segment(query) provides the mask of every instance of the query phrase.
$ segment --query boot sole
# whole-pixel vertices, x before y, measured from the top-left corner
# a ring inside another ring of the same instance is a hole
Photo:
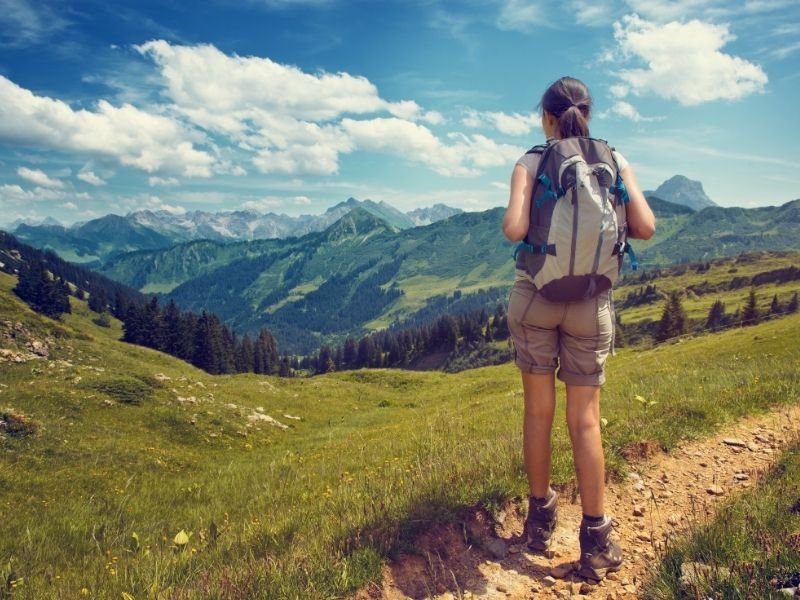
[[[535,541],[531,542],[529,541],[527,544],[528,549],[532,551],[536,551],[540,552],[549,550],[551,545],[551,541],[543,542],[539,542]]]
[[[584,578],[593,580],[597,582],[601,581],[606,577],[608,573],[620,571],[622,564],[616,566],[612,566],[605,568],[593,568],[587,565],[580,566],[577,572],[577,575]]]

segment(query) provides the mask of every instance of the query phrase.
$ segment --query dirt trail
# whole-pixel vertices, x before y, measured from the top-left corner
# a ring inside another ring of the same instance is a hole
[[[466,510],[461,524],[437,527],[424,534],[416,544],[421,554],[404,556],[385,567],[382,584],[362,590],[355,596],[357,600],[375,599],[392,600],[427,598],[442,600],[459,598],[504,599],[591,598],[609,600],[636,599],[642,581],[663,550],[666,537],[713,516],[717,504],[741,490],[756,484],[760,474],[770,467],[781,450],[800,435],[800,405],[776,409],[765,415],[748,417],[701,441],[684,443],[668,454],[661,453],[633,465],[631,478],[622,483],[609,485],[606,494],[606,510],[619,524],[615,533],[626,554],[626,561],[621,571],[611,575],[598,585],[592,586],[577,577],[562,574],[578,556],[577,531],[581,516],[579,503],[570,500],[570,491],[562,491],[558,524],[553,540],[551,558],[528,552],[518,539],[524,526],[519,503],[510,504],[494,524],[482,511]]]

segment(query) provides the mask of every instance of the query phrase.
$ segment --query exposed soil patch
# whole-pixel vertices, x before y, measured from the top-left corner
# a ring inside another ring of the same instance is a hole
[[[662,554],[669,538],[713,517],[718,503],[742,490],[755,485],[783,449],[800,435],[800,405],[775,410],[765,415],[748,417],[702,441],[684,443],[668,454],[654,453],[650,446],[632,451],[631,475],[625,482],[609,484],[606,493],[606,511],[617,520],[616,536],[625,550],[626,560],[622,569],[597,585],[591,585],[570,573],[570,565],[578,559],[578,528],[581,517],[580,507],[570,490],[562,490],[558,524],[549,557],[529,552],[520,538],[523,528],[522,499],[513,500],[498,516],[493,517],[478,509],[466,509],[457,523],[435,527],[422,535],[415,544],[419,554],[404,556],[385,567],[382,582],[362,590],[355,596],[356,600],[374,600],[479,598],[484,599],[592,598],[610,600],[637,598],[643,579]]]

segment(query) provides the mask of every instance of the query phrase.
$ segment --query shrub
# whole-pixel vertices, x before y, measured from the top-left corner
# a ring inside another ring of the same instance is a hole
[[[148,400],[152,395],[153,387],[137,378],[122,376],[120,377],[108,378],[87,382],[85,387],[104,393],[120,403],[129,404],[139,404],[144,400]]]
[[[101,327],[109,328],[111,325],[110,319],[108,313],[103,312],[97,317],[92,320],[93,323]]]
[[[12,409],[8,408],[0,411],[0,437],[6,435],[19,438],[33,436],[37,434],[40,429],[40,424],[27,416],[16,412]]]

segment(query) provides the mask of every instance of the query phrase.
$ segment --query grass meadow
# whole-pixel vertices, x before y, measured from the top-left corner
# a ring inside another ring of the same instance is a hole
[[[735,312],[737,308],[744,308],[752,286],[731,286],[732,282],[739,277],[749,279],[760,274],[795,267],[800,263],[800,251],[764,252],[745,254],[735,257],[714,259],[708,263],[708,270],[698,271],[698,265],[682,265],[662,268],[660,275],[651,281],[639,282],[637,272],[629,273],[614,290],[615,298],[621,302],[630,294],[650,284],[655,285],[660,293],[667,294],[673,291],[682,291],[682,304],[689,320],[705,322],[712,304],[718,299],[724,303],[728,314]],[[785,306],[795,292],[800,291],[800,281],[796,280],[783,283],[765,283],[755,287],[759,311],[763,314],[768,313],[773,296],[777,295],[780,303]],[[630,307],[619,310],[623,324],[633,324],[645,321],[659,321],[664,307],[664,300]],[[704,293],[697,293],[692,290],[701,290],[705,287],[718,289]]]
[[[22,322],[36,338],[52,340],[51,357],[18,364],[0,363],[0,413],[22,415],[40,426],[36,435],[4,436],[0,444],[0,599],[341,598],[380,576],[381,563],[402,550],[413,551],[414,534],[434,522],[453,518],[460,508],[480,503],[491,510],[526,490],[521,454],[522,392],[516,368],[511,364],[459,372],[356,371],[296,380],[251,375],[211,376],[169,356],[119,342],[120,324],[98,328],[84,302],[73,301],[73,313],[59,323],[33,314],[9,292],[16,280],[0,273],[0,321]],[[624,350],[610,361],[602,405],[609,476],[625,477],[627,450],[644,441],[668,449],[683,439],[698,437],[742,415],[797,401],[800,384],[800,314],[748,328],[736,329],[638,351]],[[554,442],[554,481],[568,485],[573,476],[561,387]]]

